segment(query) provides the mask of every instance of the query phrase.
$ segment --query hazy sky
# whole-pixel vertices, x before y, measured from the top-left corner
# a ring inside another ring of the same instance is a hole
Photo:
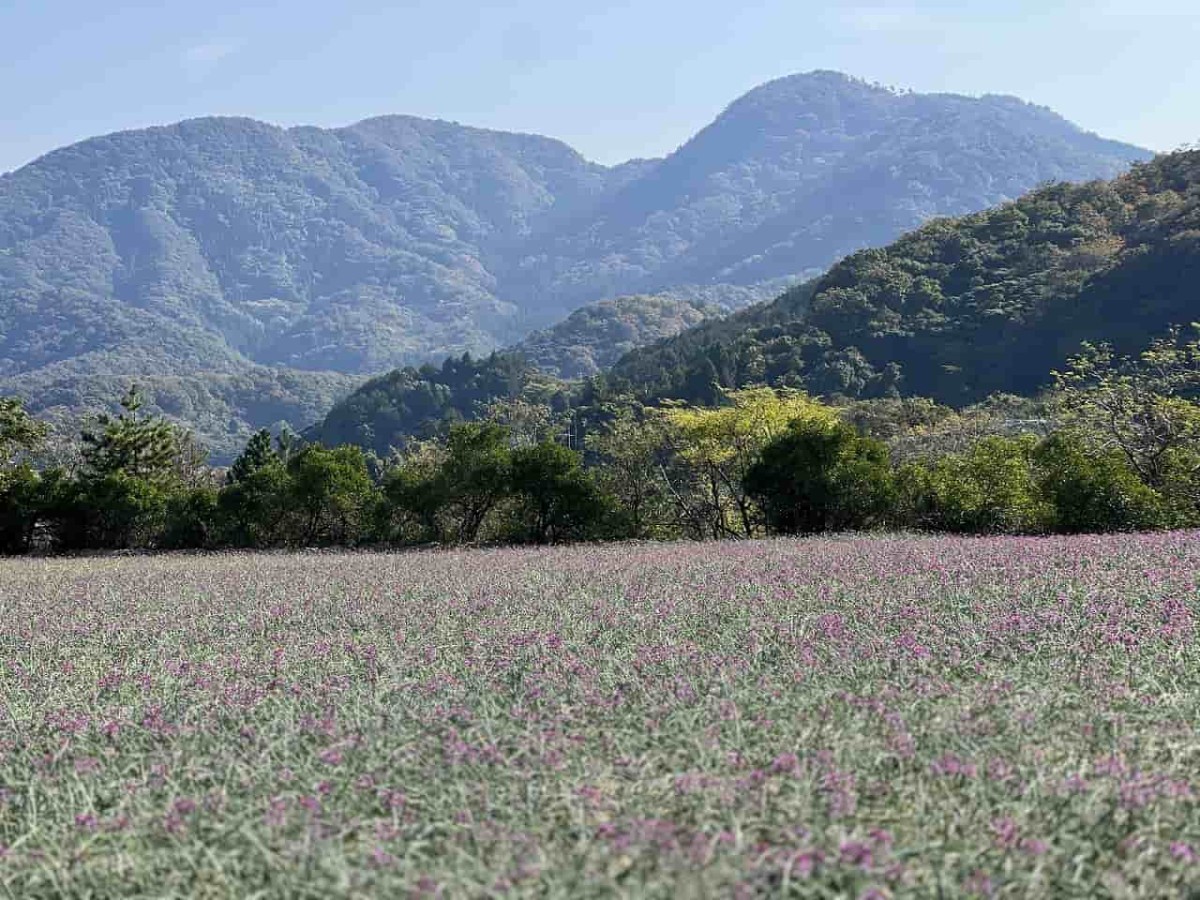
[[[1200,3],[1195,0],[948,0],[944,2],[809,3],[802,0],[512,0],[506,3],[420,2],[198,0],[128,3],[117,0],[0,0],[0,171],[16,168],[50,149],[96,134],[210,114],[246,115],[282,124],[338,125],[385,113],[405,113],[559,137],[592,159],[609,163],[670,152],[745,90],[774,77],[817,68],[835,69],[885,84],[925,91],[1013,94],[1052,107],[1088,129],[1160,150],[1200,140]]]

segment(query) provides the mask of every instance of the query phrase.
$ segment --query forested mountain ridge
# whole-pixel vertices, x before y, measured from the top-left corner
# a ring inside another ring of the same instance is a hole
[[[622,353],[622,348],[650,343],[658,335],[674,335],[704,321],[714,328],[741,321],[751,310],[768,308],[761,302],[731,316],[728,311],[748,306],[765,288],[737,288],[703,289],[695,286],[670,293],[617,298],[583,306],[556,326],[532,334],[515,346],[482,358],[448,357],[439,365],[404,367],[365,382],[334,404],[323,419],[305,432],[305,437],[329,446],[351,443],[383,456],[416,440],[445,436],[450,426],[479,417],[496,404],[514,404],[546,420],[569,407],[582,379],[597,375]]]
[[[487,256],[531,231],[531,222],[560,200],[578,207],[621,177],[549,139],[496,133],[404,117],[389,117],[334,131],[306,128],[285,130],[246,119],[208,119],[100,138],[60,150],[0,180],[0,276],[3,294],[0,372],[22,371],[120,345],[160,349],[164,369],[173,374],[241,358],[264,364],[365,373],[439,350],[485,349],[514,328],[515,307],[497,299]]]
[[[1052,111],[1006,96],[971,97],[897,92],[834,72],[820,71],[779,79],[760,86],[732,103],[715,121],[641,178],[601,202],[580,231],[557,233],[550,245],[551,284],[559,297],[598,278],[620,284],[620,292],[651,291],[675,284],[717,282],[748,284],[771,278],[815,275],[851,251],[883,244],[933,217],[977,211],[1018,196],[1041,183],[1113,177],[1149,153],[1084,132]]]
[[[148,409],[180,416],[222,457],[237,451],[253,428],[275,424],[281,408],[299,428],[318,418],[356,381],[338,373],[368,373],[443,352],[491,349],[501,336],[518,337],[516,307],[497,300],[486,256],[530,230],[531,221],[564,196],[577,208],[639,169],[610,170],[588,163],[564,145],[544,138],[501,134],[405,117],[389,117],[330,132],[308,128],[286,130],[245,119],[208,119],[94,139],[49,155],[0,181],[0,392],[19,393],[34,410],[67,421],[116,402],[124,387],[102,403],[96,386],[135,380],[148,386]],[[264,384],[284,392],[268,419],[240,384]],[[197,397],[208,412],[194,418]]]
[[[228,376],[246,377],[257,368],[369,375],[401,365],[504,346],[594,300],[636,293],[658,293],[681,284],[748,286],[820,271],[848,251],[887,240],[930,217],[985,207],[1047,180],[1078,180],[1114,174],[1147,153],[1086,134],[1048,111],[1006,98],[903,95],[832,73],[811,73],[767,84],[734,103],[710,126],[665,160],[642,160],[611,168],[590,163],[561,142],[400,116],[381,117],[340,129],[280,128],[246,119],[203,119],[93,139],[52,153],[0,179],[0,393],[17,389],[36,406],[40,388],[54,384],[64,414],[86,411],[89,378],[194,377],[219,395]],[[241,434],[261,424],[231,396],[230,420],[220,432]],[[206,424],[205,440],[221,439]]]
[[[783,279],[754,286],[718,285],[712,286],[684,286],[657,294],[624,296],[585,305],[554,326],[534,332],[509,349],[521,353],[539,370],[563,379],[573,379],[593,376],[608,368],[629,351],[675,335],[704,321],[724,317],[735,311],[776,298],[787,286]]]
[[[934,221],[884,248],[854,253],[810,286],[721,322],[707,323],[653,346],[630,352],[611,369],[610,379],[648,397],[710,401],[718,389],[762,383],[803,387],[817,394],[862,397],[896,391],[963,405],[999,391],[1030,395],[1048,384],[1051,369],[1060,368],[1084,341],[1108,341],[1126,353],[1165,333],[1170,326],[1200,320],[1200,151],[1164,155],[1112,181],[1045,187],[1008,204],[966,217]]]

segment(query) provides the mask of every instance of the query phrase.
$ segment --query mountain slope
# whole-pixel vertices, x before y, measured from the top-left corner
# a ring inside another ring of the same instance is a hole
[[[287,131],[247,120],[200,120],[97,139],[52,154],[0,181],[0,374],[27,370],[102,349],[143,347],[170,373],[224,366],[241,357],[262,364],[368,372],[437,351],[489,347],[513,325],[516,307],[497,298],[489,259],[531,231],[531,222],[561,201],[579,209],[614,176],[554,141],[397,117],[330,132],[306,128]]]
[[[732,312],[775,297],[783,287],[775,281],[756,286],[715,285],[711,286],[682,286],[655,295],[631,295],[584,305],[552,327],[534,332],[510,349],[522,353],[530,363],[541,371],[562,379],[586,378],[598,374],[631,350],[677,334],[706,320],[724,317]]]
[[[1085,341],[1110,341],[1121,351],[1135,350],[1173,325],[1200,321],[1200,151],[1162,156],[1111,182],[1050,186],[986,212],[929,224],[885,248],[861,251],[847,258],[807,288],[808,302],[797,303],[798,291],[719,323],[707,323],[656,345],[629,353],[612,368],[611,378],[648,396],[707,401],[717,385],[730,387],[763,382],[804,387],[816,393],[867,396],[895,390],[957,404],[978,400],[994,392],[1031,393],[1048,384],[1049,374]]]
[[[1014,198],[1042,183],[1113,177],[1148,153],[1086,133],[1052,112],[1010,97],[900,94],[833,72],[817,72],[780,79],[755,89],[732,104],[718,119],[643,177],[603,202],[580,230],[555,238],[548,254],[553,275],[548,282],[555,297],[583,295],[598,276],[624,290],[654,291],[674,284],[720,282],[747,284],[778,277],[817,274],[847,253],[886,242],[934,217],[972,212]]]
[[[586,302],[689,284],[747,286],[822,270],[845,252],[886,241],[929,217],[982,208],[1049,179],[1078,180],[1115,174],[1145,152],[1088,135],[1050,112],[1010,99],[896,94],[829,72],[777,81],[749,93],[672,156],[609,168],[589,163],[560,141],[398,116],[373,119],[342,129],[280,128],[245,119],[204,119],[98,138],[60,150],[0,179],[0,391],[78,384],[77,413],[87,412],[88,379],[192,376],[216,387],[227,376],[248,377],[260,368],[366,375],[466,351],[481,353],[553,324]],[[251,416],[235,428],[260,424]]]
[[[330,409],[364,383],[363,376],[252,366],[233,373],[209,373],[187,376],[155,375],[139,378],[115,375],[55,378],[40,374],[17,377],[8,383],[14,393],[32,398],[28,409],[53,427],[58,436],[51,444],[60,447],[68,445],[77,435],[82,422],[81,411],[119,413],[119,401],[134,383],[144,397],[143,411],[185,423],[201,437],[215,464],[228,464],[240,453],[255,430],[265,427],[278,431],[285,423],[296,430],[323,419]]]
[[[498,352],[481,359],[449,357],[439,366],[404,367],[368,381],[333,407],[323,419],[304,433],[305,438],[332,446],[351,443],[384,456],[413,438],[424,439],[445,433],[451,425],[476,418],[484,406],[495,401],[525,400],[542,406],[565,409],[569,402],[565,384],[535,369],[521,353]]]

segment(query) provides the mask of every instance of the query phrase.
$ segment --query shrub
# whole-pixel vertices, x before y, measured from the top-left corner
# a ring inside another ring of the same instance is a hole
[[[0,554],[17,554],[27,552],[32,544],[39,519],[43,511],[44,497],[42,480],[34,469],[27,465],[22,465],[0,475]]]
[[[268,547],[281,545],[287,541],[284,526],[290,482],[287,470],[280,460],[276,459],[253,470],[221,490],[217,500],[216,520],[221,542],[240,547]]]
[[[162,488],[148,481],[120,471],[97,477],[89,477],[73,482],[64,480],[55,487],[47,506],[58,544],[65,549],[117,549],[150,548],[156,546],[163,529],[169,494]]]
[[[168,498],[164,516],[164,523],[159,545],[162,549],[205,549],[215,544],[218,518],[217,491],[210,487],[198,487],[177,492]]]
[[[1163,527],[1168,521],[1168,510],[1160,495],[1144,484],[1117,452],[1095,452],[1076,437],[1063,433],[1050,435],[1034,451],[1039,491],[1053,509],[1052,528],[1061,533],[1092,533],[1145,530]]]
[[[758,461],[748,469],[745,480],[746,491],[759,505],[770,531],[785,534],[808,533],[865,528],[875,524],[887,514],[894,501],[894,486],[886,447],[878,441],[861,436],[849,425],[811,420],[799,420],[792,423],[785,434],[765,446]]]
[[[366,459],[361,449],[352,445],[331,449],[309,444],[287,462],[288,489],[287,502],[290,524],[290,542],[308,545],[351,545],[361,541],[373,505],[374,489]]]
[[[1163,482],[1160,491],[1168,510],[1170,527],[1200,527],[1200,449],[1189,447],[1179,447],[1166,452],[1163,463]]]
[[[933,530],[966,533],[1038,533],[1047,530],[1053,518],[1053,510],[1042,496],[1034,474],[1033,452],[1037,442],[1031,435],[1018,438],[988,437],[978,442],[965,452],[947,455],[931,463],[908,464],[899,472],[901,518],[909,524]]]
[[[516,538],[540,544],[578,540],[596,536],[602,528],[609,506],[604,495],[584,468],[579,454],[553,442],[544,442],[531,447],[518,449],[513,453],[511,481]]]

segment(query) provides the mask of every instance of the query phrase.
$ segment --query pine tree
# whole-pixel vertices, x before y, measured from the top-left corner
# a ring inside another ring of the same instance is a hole
[[[242,482],[271,463],[280,461],[280,456],[275,450],[270,432],[263,428],[252,436],[241,454],[232,465],[226,477],[226,483],[231,485]]]
[[[41,444],[47,432],[46,426],[29,415],[20,399],[15,397],[0,397],[0,468],[11,468],[20,455],[37,449]]]
[[[98,418],[98,428],[84,431],[82,455],[86,474],[98,478],[120,474],[152,482],[165,482],[177,478],[181,453],[184,443],[184,434],[179,428],[163,418],[142,414],[142,398],[135,384],[121,401],[122,412],[116,416],[103,415]]]

